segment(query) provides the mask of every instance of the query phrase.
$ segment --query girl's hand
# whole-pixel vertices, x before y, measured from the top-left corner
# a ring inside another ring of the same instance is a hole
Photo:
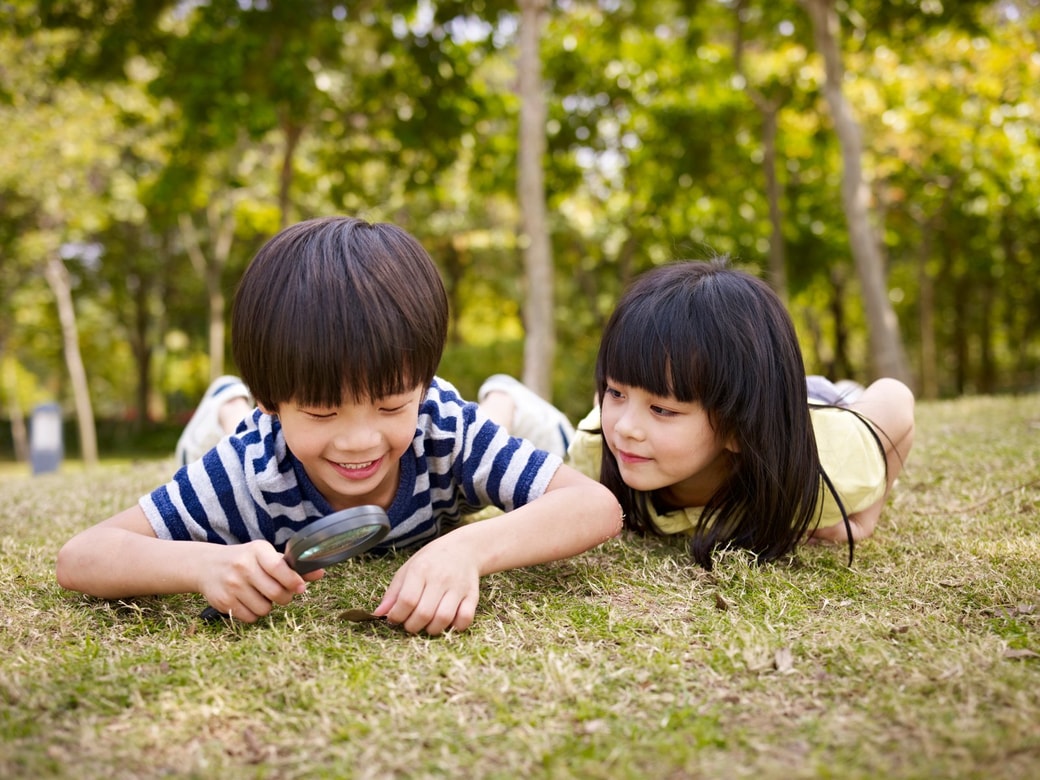
[[[870,537],[873,533],[880,515],[883,503],[883,499],[867,509],[849,516],[849,525],[854,541],[860,541]],[[808,542],[813,543],[848,543],[848,532],[843,521],[839,523],[814,529],[811,533]]]
[[[426,632],[431,635],[438,635],[450,628],[460,632],[472,625],[479,596],[479,568],[473,555],[466,549],[461,536],[451,533],[428,544],[407,560],[394,576],[381,602],[372,614],[386,616],[389,622],[400,624],[410,633]]]
[[[252,623],[271,612],[274,604],[288,605],[294,596],[305,592],[308,581],[320,578],[324,574],[323,570],[309,574],[306,579],[294,571],[270,543],[262,540],[238,545],[210,545],[208,551],[211,560],[205,562],[200,572],[199,590],[214,608],[238,621]]]

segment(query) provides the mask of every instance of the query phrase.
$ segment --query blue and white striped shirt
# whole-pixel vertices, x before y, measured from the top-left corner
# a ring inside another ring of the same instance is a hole
[[[420,407],[412,445],[401,458],[398,491],[387,512],[392,530],[374,550],[417,548],[457,526],[462,515],[493,505],[507,512],[541,496],[562,462],[558,456],[538,450],[525,440],[513,437],[479,411],[477,404],[463,401],[450,383],[436,377]],[[292,533],[334,510],[311,482],[299,460],[288,450],[278,419],[256,409],[236,430],[200,459],[179,469],[171,481],[139,499],[142,508],[158,538],[232,544],[265,538],[281,551]]]

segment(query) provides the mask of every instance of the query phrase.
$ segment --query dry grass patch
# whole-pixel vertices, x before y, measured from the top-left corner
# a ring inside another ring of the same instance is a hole
[[[1040,397],[1029,396],[921,404],[916,450],[876,537],[858,547],[850,569],[840,548],[811,547],[786,564],[758,568],[742,554],[724,554],[711,574],[691,565],[681,545],[659,540],[618,539],[573,560],[486,577],[476,623],[469,632],[437,638],[413,637],[385,624],[346,622],[343,610],[374,607],[400,560],[373,559],[342,564],[300,599],[253,627],[200,622],[201,596],[182,596],[109,603],[62,591],[52,577],[55,553],[69,535],[131,502],[169,473],[171,462],[109,465],[90,475],[70,468],[60,476],[33,479],[8,469],[0,477],[0,776],[93,778],[532,777],[1014,778],[1034,776],[1040,757],[1040,444]]]

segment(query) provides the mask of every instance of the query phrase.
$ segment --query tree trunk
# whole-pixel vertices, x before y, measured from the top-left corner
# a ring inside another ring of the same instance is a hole
[[[278,199],[280,219],[280,229],[286,228],[289,224],[292,204],[291,195],[294,167],[294,157],[305,127],[283,116],[282,127],[285,138],[285,146],[279,178],[279,190]]]
[[[734,61],[736,70],[744,82],[744,89],[758,110],[762,119],[763,169],[770,221],[770,236],[768,260],[769,282],[786,306],[790,302],[786,267],[786,254],[783,233],[783,212],[781,204],[781,187],[778,175],[777,153],[778,117],[782,102],[777,98],[769,99],[749,81],[744,65],[744,13],[747,4],[746,0],[742,0],[734,6],[736,26],[734,49]]]
[[[545,129],[547,112],[543,90],[540,55],[541,27],[548,0],[520,0],[519,54],[518,77],[521,106],[520,110],[518,196],[521,219],[519,242],[523,254],[526,285],[525,303],[523,309],[525,333],[523,379],[526,385],[543,397],[552,399],[552,370],[555,346],[553,264],[547,224],[543,164],[546,146]]]
[[[860,281],[869,331],[869,338],[874,372],[879,375],[893,377],[910,385],[912,381],[895,314],[888,299],[880,243],[871,225],[868,212],[869,190],[862,173],[862,134],[842,90],[844,73],[839,40],[839,18],[834,6],[834,0],[802,0],[811,18],[815,42],[825,66],[824,92],[831,111],[842,154],[843,168],[841,195],[849,231],[851,251]]]
[[[30,457],[27,426],[24,414],[18,400],[18,388],[16,367],[13,359],[6,362],[1,359],[0,364],[6,365],[7,369],[4,373],[4,377],[8,402],[8,415],[10,420],[12,440],[15,458],[19,462],[28,462]],[[3,356],[4,350],[0,345],[0,358]]]
[[[936,220],[919,215],[915,217],[921,229],[921,238],[917,253],[918,307],[919,311],[918,322],[920,345],[920,360],[918,384],[919,396],[926,399],[937,399],[939,394],[935,306],[935,281],[928,266],[933,250]]]
[[[95,422],[89,392],[87,377],[78,343],[78,332],[68,273],[63,261],[55,252],[46,259],[45,275],[56,301],[63,338],[64,354],[74,398],[79,432],[81,456],[87,469],[96,466],[98,458]]]
[[[186,249],[193,266],[206,283],[209,310],[208,337],[210,364],[209,377],[211,381],[223,374],[225,359],[225,314],[226,304],[222,281],[223,270],[229,258],[234,235],[235,221],[233,204],[230,204],[226,213],[222,217],[213,203],[206,211],[211,243],[210,253],[204,250],[192,217],[182,213],[179,222]]]

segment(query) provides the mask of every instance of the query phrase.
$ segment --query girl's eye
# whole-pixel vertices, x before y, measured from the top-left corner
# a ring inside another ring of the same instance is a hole
[[[675,412],[656,405],[651,405],[651,410],[654,414],[667,417],[673,416],[677,413]]]
[[[614,399],[618,399],[623,397],[622,393],[618,390],[608,386],[605,390],[605,395],[609,397]]]

